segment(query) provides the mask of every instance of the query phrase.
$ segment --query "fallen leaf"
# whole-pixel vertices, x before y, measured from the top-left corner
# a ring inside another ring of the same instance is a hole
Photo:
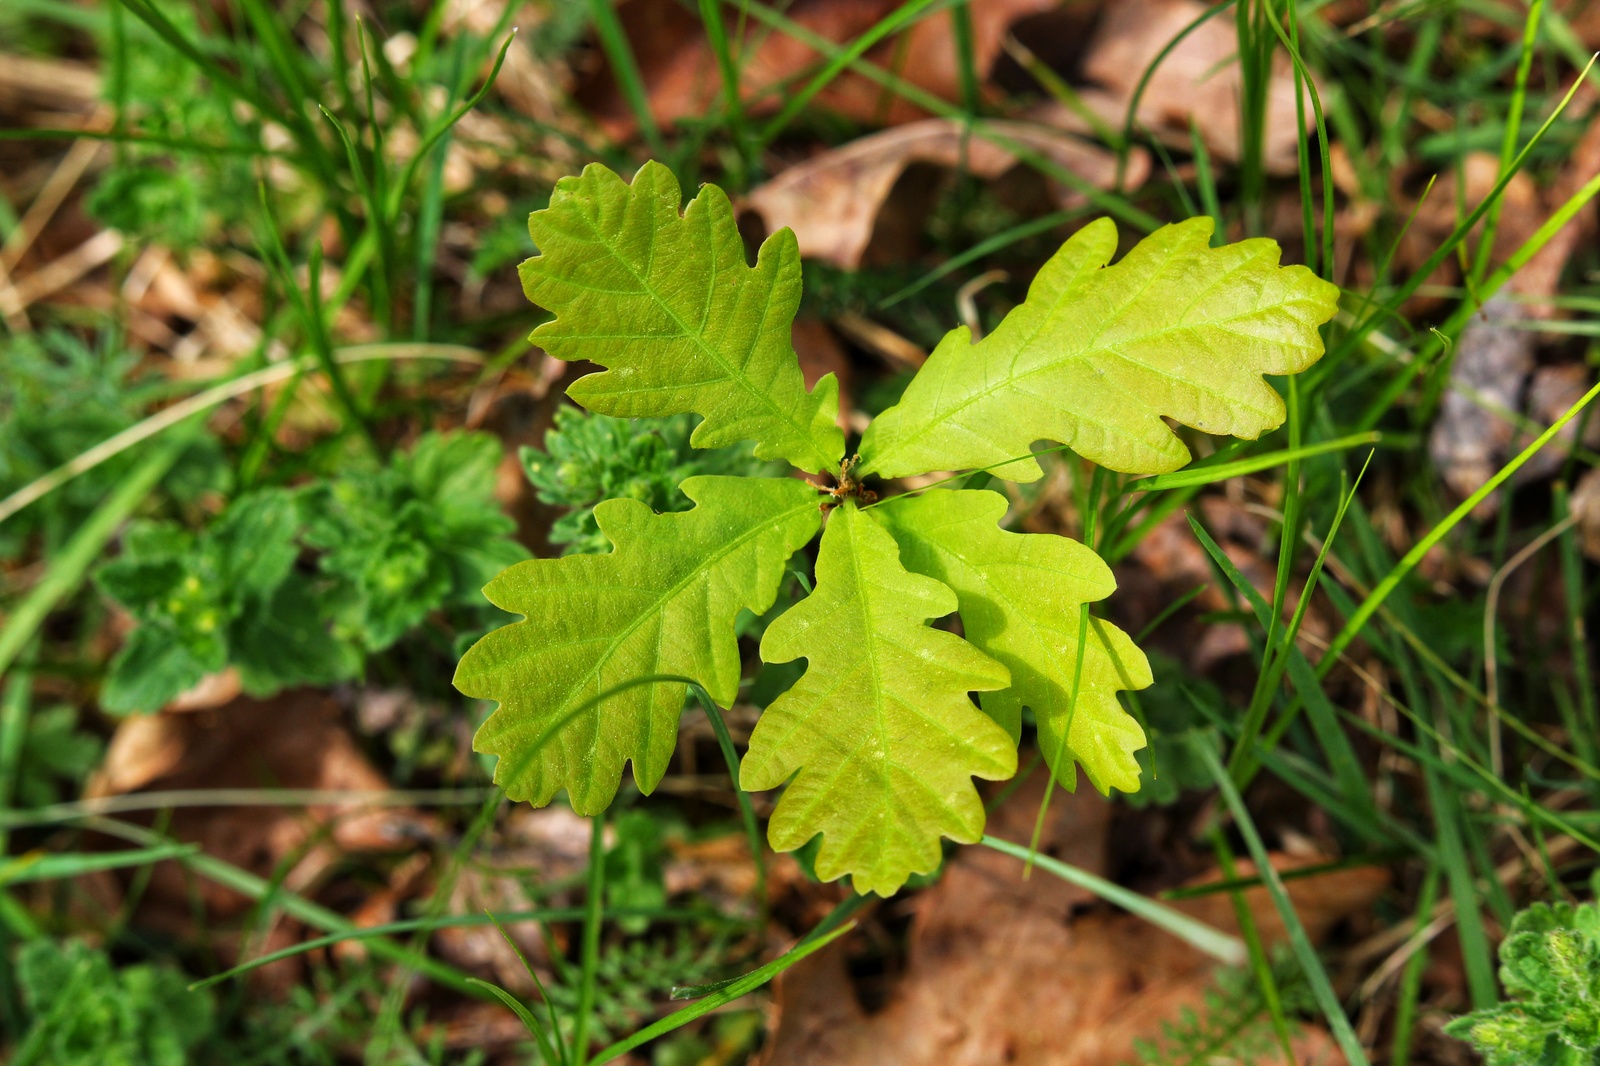
[[[802,315],[795,318],[791,327],[791,343],[796,353],[806,386],[810,390],[825,374],[832,373],[839,383],[839,425],[845,426],[853,406],[851,391],[853,372],[845,349],[828,325],[819,319]]]
[[[206,793],[221,789],[306,789],[385,793],[390,785],[365,757],[339,720],[338,707],[323,693],[297,689],[266,700],[242,698],[220,709],[129,718],[121,723],[85,793],[91,799],[148,790]],[[395,851],[409,847],[438,833],[433,819],[410,808],[317,804],[305,806],[182,806],[173,808],[165,830],[176,841],[199,844],[207,854],[263,877],[272,877],[282,862],[292,863],[282,882],[292,891],[306,892],[346,853]],[[140,920],[154,927],[192,932],[195,901],[205,905],[209,922],[238,915],[253,904],[249,898],[209,880],[192,877],[174,862],[156,864],[141,902]]]
[[[493,924],[439,928],[433,935],[434,944],[442,958],[472,973],[482,975],[522,997],[535,997],[539,992],[517,952],[542,969],[549,958],[538,922],[505,920],[504,915],[533,910],[548,901],[535,902],[524,888],[525,883],[548,883],[551,874],[533,855],[496,852],[461,871],[452,891],[449,912],[455,914],[491,914],[502,919],[501,925],[516,945],[516,951]],[[546,969],[540,980],[548,981],[552,977]]]
[[[1002,144],[1008,141],[1044,157],[1097,187],[1107,188],[1117,180],[1117,160],[1113,153],[1060,131],[1032,123],[1010,122],[985,123],[995,140],[971,132],[960,122],[947,119],[928,119],[888,129],[825,152],[788,169],[748,194],[744,203],[762,217],[770,232],[786,226],[794,231],[802,256],[853,270],[859,268],[882,207],[900,176],[914,163],[928,163],[953,169],[962,168],[981,178],[995,179],[1019,163],[1017,156]],[[1128,188],[1139,186],[1148,172],[1148,157],[1141,152],[1132,154],[1125,178]],[[1085,203],[1084,194],[1057,184],[1055,194],[1064,207]]]
[[[618,14],[633,51],[656,122],[665,126],[718,109],[722,88],[718,66],[700,19],[675,0],[630,0],[618,6]],[[740,64],[740,92],[751,114],[771,113],[786,101],[785,87],[810,74],[822,57],[813,48],[750,17],[742,43],[735,37],[740,21],[735,11],[724,7],[724,21]],[[959,61],[949,14],[935,14],[922,19],[905,32],[878,43],[862,58],[945,100],[957,100],[960,90]],[[785,17],[835,44],[854,40],[899,6],[899,0],[797,0],[783,8]],[[818,94],[813,104],[869,124],[894,124],[922,117],[927,113],[865,78],[847,70]],[[1059,0],[989,0],[971,6],[974,65],[982,80],[999,54],[1005,31],[1020,18],[1055,7]],[[575,97],[608,135],[621,140],[638,130],[635,116],[609,67],[597,68],[578,88]]]
[[[1137,121],[1165,143],[1180,147],[1190,146],[1192,122],[1213,155],[1234,164],[1242,159],[1239,102],[1242,80],[1238,63],[1239,42],[1232,17],[1225,15],[1208,19],[1173,48],[1152,75],[1138,103]],[[1140,79],[1164,48],[1208,8],[1195,0],[1119,0],[1105,5],[1101,24],[1091,44],[1084,67],[1085,76],[1109,95],[1086,94],[1085,101],[1102,109],[1102,116],[1119,130]],[[1263,163],[1267,173],[1282,175],[1298,172],[1294,82],[1288,57],[1275,47],[1275,60],[1268,87]],[[1308,96],[1305,109],[1309,125],[1312,114]]]
[[[670,836],[666,842],[671,855],[663,870],[664,886],[669,897],[689,895],[722,911],[730,911],[748,902],[757,883],[757,872],[747,836],[735,833],[694,841]]]
[[[1184,1007],[1202,1008],[1215,961],[1132,915],[1100,908],[1075,916],[1071,909],[1084,895],[1037,869],[1024,883],[1020,861],[972,847],[953,859],[943,881],[917,898],[905,976],[882,1011],[869,1015],[849,992],[846,947],[832,947],[783,974],[777,985],[777,1024],[762,1066],[851,1066],[882,1063],[915,1066],[1110,1066],[1132,1058],[1134,1039],[1158,1037],[1161,1022],[1175,1019]],[[1368,909],[1388,883],[1385,871],[1357,868],[1289,882],[1297,910],[1313,940],[1321,940],[1339,920]],[[1102,850],[1109,802],[1087,789],[1057,799],[1057,810],[1097,827],[1066,847],[1066,860],[1093,869]],[[1179,905],[1182,910],[1221,929],[1237,931],[1229,897],[1215,894]],[[1298,1063],[1341,1063],[1326,1036],[1310,1026],[1296,1051]],[[1263,888],[1244,893],[1267,941],[1282,941],[1282,928]],[[1012,822],[1027,822],[1038,800],[1033,797],[1007,802]],[[1320,860],[1282,860],[1285,869]]]
[[[1204,584],[1208,587],[1196,598],[1196,608],[1203,611],[1231,611],[1235,605],[1222,580],[1217,577],[1209,556],[1195,535],[1184,513],[1175,513],[1162,520],[1144,536],[1131,554],[1134,565],[1119,575],[1126,607],[1136,607],[1135,619],[1152,620],[1173,598]],[[1273,596],[1275,569],[1261,551],[1268,529],[1259,515],[1250,512],[1228,495],[1208,494],[1199,499],[1197,518],[1249,582],[1269,602]],[[1231,622],[1218,622],[1198,626],[1184,638],[1172,641],[1168,651],[1182,656],[1192,672],[1204,677],[1217,662],[1248,652],[1252,646],[1244,626]]]

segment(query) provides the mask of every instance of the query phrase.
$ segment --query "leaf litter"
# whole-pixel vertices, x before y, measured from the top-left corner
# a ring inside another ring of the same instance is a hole
[[[1133,1058],[1135,1039],[1151,1036],[1187,1008],[1199,1008],[1214,979],[1215,961],[1132,916],[1095,905],[1092,896],[1037,869],[1024,881],[1021,861],[983,849],[967,849],[952,859],[939,883],[917,897],[912,908],[906,969],[881,1008],[867,1012],[852,992],[848,947],[831,948],[781,977],[776,988],[776,1032],[761,1066],[839,1066],[891,1062],[908,1066],[1116,1066]],[[1056,798],[1040,852],[1105,876],[1114,807],[1090,788]],[[1367,910],[1388,886],[1384,870],[1355,868],[1291,882],[1296,908],[1314,938],[1321,940],[1339,923]],[[1036,775],[993,813],[991,829],[1001,839],[1027,839],[1043,795],[1043,775]],[[1238,930],[1227,894],[1223,893],[1176,905],[1187,913],[1229,932]],[[1308,1024],[1296,1039],[1297,1062],[1332,1065],[1343,1061],[1324,1032]],[[1281,942],[1282,928],[1263,888],[1243,893],[1267,943]],[[1283,870],[1315,863],[1318,857],[1283,858]],[[1190,884],[1217,879],[1214,871]]]

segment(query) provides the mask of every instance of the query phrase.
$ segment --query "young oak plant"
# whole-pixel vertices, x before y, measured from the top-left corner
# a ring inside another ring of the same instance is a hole
[[[530,339],[552,355],[605,367],[573,384],[568,395],[594,412],[621,417],[700,415],[690,443],[703,449],[754,440],[755,455],[832,479],[829,489],[797,477],[694,476],[681,485],[693,508],[658,514],[637,499],[609,499],[593,511],[610,553],[518,562],[485,587],[492,603],[525,619],[485,635],[461,660],[454,682],[462,692],[500,704],[476,735],[476,749],[499,757],[495,779],[511,797],[545,805],[563,788],[578,814],[596,815],[614,799],[626,761],[647,795],[665,774],[691,679],[726,709],[740,687],[736,615],[770,609],[790,557],[821,532],[812,593],[769,625],[759,648],[765,662],[807,661],[800,679],[762,713],[739,772],[744,789],[786,788],[768,825],[772,846],[789,851],[822,834],[815,870],[828,881],[849,874],[857,891],[888,894],[940,862],[940,840],[977,841],[985,815],[973,781],[1014,775],[1023,708],[1032,710],[1052,772],[1070,788],[1079,764],[1097,789],[1137,791],[1143,732],[1116,695],[1152,683],[1146,658],[1124,632],[1082,610],[1115,590],[1111,569],[1088,547],[1062,536],[1006,532],[1007,497],[992,491],[936,488],[878,499],[861,480],[979,469],[1022,483],[1042,476],[1031,447],[1053,441],[1110,470],[1138,475],[1180,468],[1190,452],[1163,420],[1252,440],[1284,421],[1284,402],[1262,376],[1302,372],[1324,352],[1318,328],[1335,313],[1337,290],[1302,266],[1279,267],[1279,246],[1264,238],[1211,248],[1212,221],[1201,217],[1160,229],[1109,266],[1119,238],[1108,218],[1081,228],[1039,271],[1024,302],[977,344],[958,326],[937,347],[899,401],[867,427],[857,455],[847,459],[832,374],[807,391],[789,335],[802,290],[798,244],[787,228],[769,236],[750,266],[727,195],[709,184],[681,211],[681,190],[668,168],[651,161],[628,183],[598,164],[562,181],[528,225],[540,253],[520,267],[527,297],[555,314]],[[929,624],[958,612],[964,638]]]

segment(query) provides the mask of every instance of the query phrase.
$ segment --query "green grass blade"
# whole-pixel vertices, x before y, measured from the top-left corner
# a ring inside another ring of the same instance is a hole
[[[1118,186],[1122,184],[1122,175],[1126,168],[1127,153],[1132,143],[1139,105],[1150,82],[1158,68],[1185,39],[1207,21],[1234,6],[1235,0],[1224,0],[1207,8],[1187,24],[1162,47],[1142,73],[1129,99],[1125,113],[1121,141]]]
[[[996,145],[1035,169],[1085,196],[1091,205],[1145,232],[1160,228],[1161,220],[1139,208],[1122,196],[1107,192],[1088,182],[1075,172],[1054,162],[1036,151],[992,129],[987,122],[973,122],[971,133]],[[934,115],[957,120],[966,118],[961,109],[858,57],[848,64],[848,68]],[[758,20],[828,57],[838,58],[844,51],[840,46],[763,4],[754,4],[739,7]],[[738,5],[740,0],[722,0],[724,4]]]
[[[1425,944],[1418,946],[1405,962],[1396,999],[1393,1037],[1391,1043],[1390,1066],[1408,1066],[1416,1016],[1421,993],[1421,985],[1429,954]],[[1430,865],[1419,896],[1413,922],[1414,936],[1420,936],[1430,923],[1438,888],[1439,872],[1437,865]]]
[[[1099,876],[1043,854],[1034,854],[1033,861],[1038,867],[1119,907],[1177,937],[1203,953],[1228,965],[1242,965],[1249,955],[1241,941],[1160,902],[1134,892]],[[1029,859],[1030,847],[986,835],[979,841],[984,846],[1024,861]]]
[[[815,939],[803,941],[788,953],[699,1001],[672,1014],[605,1048],[586,1062],[595,1066],[613,1061],[629,1051],[710,1013],[764,985],[785,970],[825,947],[854,928],[856,923],[851,922]]]
[[[1336,712],[1323,690],[1319,680],[1301,651],[1291,644],[1286,647],[1288,673],[1312,719],[1314,730],[1339,784],[1342,800],[1351,809],[1370,817],[1374,806],[1359,761],[1339,725]],[[1271,608],[1200,524],[1190,515],[1189,523],[1199,542],[1232,587],[1248,601],[1263,629],[1268,627]],[[1275,746],[1281,730],[1268,736],[1266,744],[1251,748],[1252,759],[1263,759]],[[1280,726],[1285,729],[1298,707],[1292,703],[1280,717]],[[1249,781],[1248,773],[1240,780]]]
[[[345,930],[306,940],[252,959],[191,984],[189,988],[198,989],[221,983],[277,961],[345,942],[387,938],[396,934],[451,928],[474,927],[496,923],[496,918],[483,914],[464,914],[407,919],[370,926],[351,926]],[[583,908],[567,907],[505,913],[498,916],[498,922],[556,922],[581,920],[584,913]],[[701,910],[617,908],[609,912],[614,917],[640,916],[659,921],[705,921],[710,916]]]
[[[467,978],[471,983],[487,990],[515,1013],[527,1029],[534,1037],[541,1056],[549,1066],[564,1062],[566,1057],[557,1055],[551,1045],[549,1035],[533,1014],[519,999],[503,988],[489,981],[477,978]]]
[[[1502,174],[1512,165],[1527,95],[1529,76],[1535,52],[1544,0],[1531,0],[1526,17],[1519,59],[1499,156],[1499,169]],[[1481,282],[1488,269],[1503,205],[1503,199],[1496,199],[1486,215],[1471,275],[1474,282]]]
[[[803,88],[786,96],[786,104],[761,130],[756,139],[757,146],[763,148],[770,144],[810,102],[815,96],[879,41],[913,24],[938,0],[907,0],[859,36],[847,46],[837,50]]]
[[[975,54],[971,8],[971,0],[959,0],[950,10],[953,43],[956,51],[962,108],[971,116],[976,116],[980,108],[979,79]]]
[[[719,709],[701,685],[695,684],[689,688],[711,725],[728,768],[732,785],[736,795],[756,871],[755,893],[759,912],[764,916],[767,908],[766,877],[766,860],[759,823],[752,801],[740,782],[740,761],[727,725]]]
[[[569,1062],[566,1048],[560,1038],[560,1020],[554,1003],[550,998],[539,975],[520,947],[501,923],[492,913],[485,911],[487,915],[502,938],[515,954],[551,1013],[553,1051],[546,1050],[544,1037],[540,1037],[541,1053],[545,1054],[547,1062],[565,1065]]]
[[[590,819],[591,827],[581,948],[581,964],[578,995],[571,1046],[574,1057],[580,1062],[588,1062],[588,1031],[596,997],[601,933],[604,915],[605,867],[604,812]]]
[[[1382,604],[1421,561],[1425,555],[1482,502],[1546,445],[1600,393],[1600,384],[1596,384],[1547,429],[1423,536],[1385,576],[1350,617],[1331,643],[1318,669],[1318,677],[1325,676],[1337,661],[1339,656],[1365,627]],[[1600,191],[1600,176],[1594,182]]]
[[[1227,226],[1224,218],[1212,169],[1210,156],[1196,122],[1191,116],[1190,129],[1191,149],[1195,167],[1195,182],[1200,202],[1206,213],[1212,217],[1215,223],[1211,243],[1214,248],[1226,241]]]
[[[1138,478],[1129,482],[1124,490],[1130,492],[1146,492],[1211,484],[1268,469],[1314,456],[1347,450],[1365,444],[1382,443],[1382,433],[1370,431],[1315,444],[1285,449],[1230,462],[1196,464],[1171,473]]]
[[[1331,982],[1312,944],[1277,871],[1232,779],[1208,745],[1194,743],[1193,750],[1207,765],[1265,884],[1287,932],[1289,943],[1337,1044],[1351,1066],[1367,1066],[1369,1061],[1332,986]]]
[[[456,123],[479,104],[493,86],[504,64],[508,52],[516,36],[517,30],[513,29],[504,41],[488,74],[477,91],[435,126],[423,139],[403,170],[400,177],[391,187],[388,203],[388,214],[391,220],[397,217],[404,191],[409,188],[422,161]]]
[[[648,145],[657,158],[666,158],[666,147],[661,130],[650,107],[648,92],[628,38],[610,0],[589,0],[590,14],[602,47],[620,88]]]
[[[984,240],[941,264],[910,285],[899,290],[882,300],[877,306],[880,310],[889,308],[922,291],[942,278],[983,257],[1027,238],[1069,223],[1083,216],[1086,211],[1079,209],[1052,213],[1009,228]]]
[[[197,854],[201,848],[196,844],[167,844],[148,848],[98,853],[56,853],[32,852],[0,863],[0,886],[18,883],[68,879],[90,873],[143,866],[163,861],[183,859]]]
[[[1336,363],[1357,346],[1378,323],[1396,314],[1398,310],[1455,250],[1505,191],[1530,154],[1570,103],[1577,91],[1585,82],[1595,60],[1591,59],[1590,63],[1512,162],[1512,168],[1502,175],[1482,202],[1464,217],[1433,253],[1384,302],[1377,310],[1349,331],[1329,355]],[[1554,234],[1542,228],[1522,246],[1528,253],[1523,263]],[[1507,277],[1522,264],[1507,262],[1480,291],[1485,299],[1494,292],[1493,278]],[[1580,206],[1579,197],[1585,202],[1595,194],[1588,185],[1569,202],[1574,215]],[[1376,416],[1370,412],[1359,428],[1372,428],[1378,416],[1394,402],[1391,396]],[[1454,323],[1457,329],[1471,313],[1471,309],[1457,313],[1461,321]],[[1440,332],[1451,332],[1442,328]]]
[[[1284,1009],[1271,961],[1264,946],[1255,918],[1241,889],[1235,886],[1228,892],[1233,910],[1249,952],[1250,967],[1267,1010],[1286,1063],[1294,1062],[1291,1024]],[[1237,877],[1232,851],[1220,827],[1213,827],[1210,840],[1224,881],[1235,881]]]
[[[741,94],[742,74],[733,52],[718,0],[698,0],[700,16],[710,45],[717,62],[722,85],[723,105],[742,171],[736,183],[742,186],[751,167],[749,134],[746,115]]]
[[[1275,597],[1267,616],[1268,630],[1263,652],[1263,668],[1259,673],[1228,768],[1236,783],[1248,780],[1254,769],[1253,749],[1281,683],[1284,672],[1295,648],[1294,639],[1325,561],[1328,549],[1353,495],[1353,491],[1341,494],[1341,502],[1332,525],[1310,573],[1291,622],[1285,629],[1281,643],[1274,639],[1277,621],[1283,610],[1286,567],[1280,563],[1275,589]]]
[[[264,898],[270,890],[265,879],[206,853],[201,852],[180,858],[181,863],[196,874],[254,900]],[[454,967],[422,954],[409,951],[391,941],[376,936],[370,938],[373,953],[415,968],[433,980],[477,998],[482,998],[482,993],[470,983],[471,979]],[[367,938],[365,932],[344,916],[293,893],[283,891],[279,898],[284,912],[314,928]],[[172,843],[160,834],[144,827],[108,818],[93,818],[85,824],[95,831],[149,847]]]

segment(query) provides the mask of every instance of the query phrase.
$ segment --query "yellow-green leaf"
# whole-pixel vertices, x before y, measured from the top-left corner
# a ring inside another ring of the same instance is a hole
[[[1262,237],[1211,249],[1212,220],[1198,218],[1162,228],[1140,242],[1114,266],[1106,266],[1117,247],[1117,231],[1110,219],[1097,220],[1076,233],[1036,275],[1025,302],[1012,311],[994,332],[974,345],[965,326],[947,333],[896,406],[881,414],[864,433],[861,472],[896,477],[932,471],[991,467],[998,476],[1026,482],[1040,477],[1038,462],[1026,457],[1036,441],[1060,442],[1099,465],[1130,474],[1172,471],[1189,461],[1189,451],[1162,420],[1164,416],[1205,432],[1253,439],[1281,424],[1286,414],[1280,397],[1261,375],[1302,372],[1324,353],[1318,328],[1335,313],[1338,290],[1302,266],[1280,267],[1278,244]]]
[[[894,538],[850,500],[831,513],[817,555],[815,592],[770,624],[760,648],[767,662],[808,661],[800,681],[763,711],[740,771],[743,787],[756,790],[788,785],[769,823],[769,837],[776,850],[792,850],[823,833],[815,870],[827,881],[850,873],[857,891],[892,895],[912,874],[933,871],[941,859],[940,836],[971,843],[981,836],[985,813],[971,778],[1004,779],[1016,771],[1015,743],[971,702],[969,692],[1003,689],[1009,681],[1006,669],[957,636],[926,624],[957,609],[956,595],[939,582],[904,570]]]
[[[609,369],[582,378],[567,391],[589,410],[620,417],[663,416],[693,411],[703,417],[690,442],[705,449],[753,439],[760,459],[782,458],[810,473],[836,469],[845,444],[837,424],[837,381],[828,374],[808,394],[789,336],[801,292],[801,269],[796,239],[787,228],[768,237],[751,268],[727,197],[717,186],[706,185],[680,216],[681,189],[668,167],[652,161],[642,167],[630,185],[599,163],[558,182],[547,209],[532,213],[528,229],[541,254],[522,263],[520,273],[527,297],[557,316],[534,331],[530,340],[560,359],[591,361]]]
[[[955,591],[966,639],[1009,669],[1010,687],[982,695],[983,707],[1017,740],[1024,705],[1033,710],[1039,727],[1039,745],[1059,780],[1071,785],[1075,758],[1098,790],[1138,791],[1141,771],[1133,753],[1145,745],[1143,730],[1118,702],[1117,691],[1147,687],[1153,681],[1146,657],[1120,629],[1101,619],[1088,620],[1079,697],[1074,705],[1071,692],[1078,658],[1081,605],[1108,597],[1117,586],[1109,567],[1089,548],[1064,536],[1008,533],[997,525],[1007,510],[1007,500],[995,492],[935,490],[920,495],[894,497],[874,510],[900,545],[902,561],[911,571],[937,579]]]
[[[501,704],[475,735],[475,750],[501,757],[494,777],[510,797],[543,805],[564,787],[577,813],[591,815],[605,809],[618,789],[624,762],[632,760],[640,791],[650,793],[659,781],[676,746],[677,726],[688,688],[682,680],[648,680],[663,675],[693,679],[721,706],[730,706],[737,692],[741,664],[733,623],[742,607],[760,614],[772,605],[788,558],[815,535],[820,519],[817,491],[802,480],[704,476],[685,480],[681,489],[697,506],[686,512],[658,514],[631,498],[606,501],[594,509],[601,530],[616,547],[610,554],[529,560],[507,569],[484,589],[496,606],[527,617],[484,636],[461,660],[454,679],[459,691]]]

